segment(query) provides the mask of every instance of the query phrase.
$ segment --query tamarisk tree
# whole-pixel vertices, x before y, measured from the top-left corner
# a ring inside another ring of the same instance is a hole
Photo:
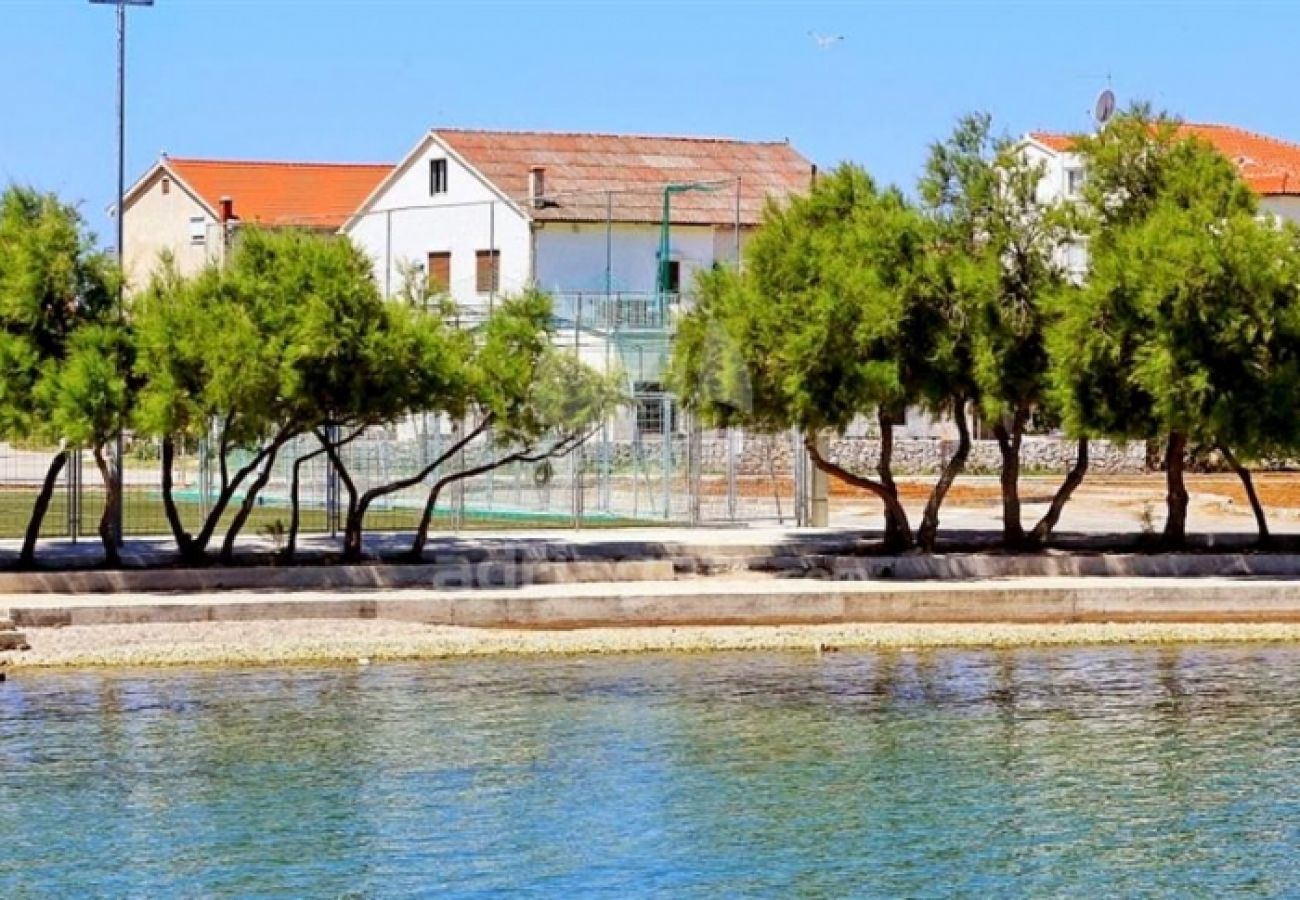
[[[1010,548],[1042,545],[1057,522],[1064,506],[1085,475],[1088,460],[1086,436],[1079,440],[1076,464],[1056,493],[1049,508],[1028,535],[1022,523],[1019,483],[1022,442],[1031,417],[1052,418],[1046,407],[1049,365],[1045,333],[1059,295],[1070,291],[1062,266],[1068,243],[1065,215],[1037,199],[1044,168],[1013,141],[993,136],[990,116],[976,113],[963,118],[948,139],[932,147],[919,189],[948,251],[959,256],[972,275],[960,300],[973,363],[972,374],[980,411],[991,424],[1001,456],[1000,482],[1003,512],[1003,543]]]
[[[672,380],[685,405],[707,422],[772,431],[793,427],[805,435],[805,445],[815,466],[843,482],[871,492],[883,505],[885,545],[892,550],[934,546],[943,498],[970,450],[964,405],[971,394],[969,350],[961,331],[957,299],[978,274],[954,254],[939,253],[936,228],[895,189],[880,190],[863,169],[846,164],[816,182],[810,194],[780,207],[770,204],[747,249],[745,272],[718,270],[699,277],[697,306],[681,321],[672,364]],[[930,495],[918,530],[914,534],[892,474],[892,430],[900,411],[911,404],[951,412],[961,438]],[[880,428],[881,448],[876,477],[844,467],[819,450],[818,435],[825,431],[842,432],[859,416],[875,416]]]
[[[67,399],[66,395],[47,386],[67,361],[74,334],[83,327],[98,326],[112,317],[118,275],[108,257],[94,249],[93,240],[77,211],[51,195],[20,187],[10,187],[0,194],[0,435],[9,440],[64,441],[51,459],[31,511],[18,562],[23,567],[34,565],[36,544],[59,478],[69,459],[68,434],[55,425],[50,403]],[[79,371],[90,350],[83,346]],[[77,428],[74,439],[85,435]],[[111,556],[117,548],[106,547]]]
[[[169,523],[181,555],[190,562],[202,559],[222,523],[227,523],[220,555],[229,560],[238,535],[252,512],[284,445],[322,422],[319,387],[313,383],[336,357],[340,370],[366,324],[350,315],[365,297],[380,305],[367,258],[348,241],[295,231],[267,231],[251,227],[242,230],[225,267],[210,267],[191,279],[180,278],[164,267],[132,307],[138,350],[136,368],[142,383],[134,419],[141,433],[158,436],[162,443],[162,493]],[[191,534],[176,509],[173,494],[173,461],[176,445],[211,444],[219,469],[216,493],[196,532]],[[242,451],[245,461],[232,471],[231,461]],[[242,490],[242,499],[232,512],[232,505]]]
[[[105,499],[98,527],[107,565],[116,567],[121,562],[114,522],[118,514],[116,484],[121,475],[121,461],[108,459],[107,448],[125,426],[131,402],[131,344],[127,330],[115,324],[87,323],[78,327],[70,334],[64,358],[48,367],[36,388],[42,410],[49,416],[47,429],[69,445],[89,448],[103,483]]]
[[[382,483],[362,490],[349,467],[344,449],[371,428],[391,426],[419,412],[461,417],[469,405],[473,383],[469,369],[473,348],[472,334],[456,327],[450,307],[438,302],[429,310],[423,288],[408,279],[401,298],[389,303],[375,290],[320,299],[305,311],[292,367],[297,386],[294,393],[304,398],[318,417],[311,431],[329,459],[347,496],[343,538],[343,557],[351,562],[361,557],[365,515],[376,500],[419,482],[421,476]],[[300,464],[316,455],[312,452],[295,461],[292,489],[293,504],[292,527],[285,555],[292,558],[297,530]],[[339,334],[334,323],[341,320],[352,323],[346,333]]]
[[[1268,528],[1248,474],[1234,451],[1250,456],[1275,448],[1295,446],[1294,401],[1297,377],[1300,266],[1295,231],[1258,216],[1256,201],[1229,161],[1208,144],[1178,131],[1175,123],[1138,108],[1115,120],[1101,134],[1078,142],[1090,174],[1082,215],[1090,240],[1090,274],[1076,301],[1064,307],[1052,341],[1055,389],[1069,428],[1126,439],[1164,437],[1167,503],[1163,542],[1172,549],[1185,543],[1188,498],[1183,476],[1189,444],[1219,448],[1243,479],[1263,538]]]
[[[330,451],[349,497],[344,540],[344,558],[353,560],[361,558],[365,517],[376,501],[424,483],[430,484],[409,556],[418,559],[423,553],[436,503],[447,486],[514,463],[543,461],[565,455],[583,443],[624,400],[616,375],[600,373],[554,345],[550,297],[533,290],[500,300],[476,332],[463,331],[448,323],[451,311],[443,308],[422,314],[426,337],[414,355],[428,367],[421,382],[410,384],[413,411],[434,415],[446,422],[466,423],[437,456],[405,476],[360,491],[344,469],[341,454]],[[463,453],[478,441],[486,450],[470,466],[458,466]]]

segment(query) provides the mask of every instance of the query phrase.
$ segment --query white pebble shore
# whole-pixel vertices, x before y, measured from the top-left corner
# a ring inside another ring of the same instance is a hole
[[[900,649],[1245,642],[1300,642],[1300,623],[1249,623],[887,624],[590,628],[569,630],[483,629],[377,620],[295,620],[283,621],[124,625],[27,629],[31,650],[0,652],[0,665],[10,669],[69,667],[258,665],[434,659],[500,655],[561,655],[758,650],[819,652],[836,649]]]

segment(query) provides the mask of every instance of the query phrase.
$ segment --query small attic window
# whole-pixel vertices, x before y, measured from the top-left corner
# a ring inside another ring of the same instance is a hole
[[[444,157],[443,159],[434,159],[430,161],[430,194],[435,195],[447,192],[447,161]]]
[[[161,180],[161,192],[163,196],[169,195],[171,187],[171,178],[165,175]]]

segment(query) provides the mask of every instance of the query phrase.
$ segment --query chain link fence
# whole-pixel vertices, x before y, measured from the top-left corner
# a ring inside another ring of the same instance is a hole
[[[607,420],[587,442],[565,457],[535,462],[516,461],[451,484],[438,495],[431,520],[432,530],[570,528],[703,524],[796,523],[802,520],[806,459],[791,434],[755,435],[739,430],[702,430],[688,419],[664,385],[674,321],[690,300],[678,294],[596,292],[555,296],[555,343],[598,369],[625,377],[630,405]],[[341,531],[348,501],[342,478],[310,434],[287,443],[276,456],[265,484],[258,493],[243,533],[273,537],[289,529],[296,472],[300,534],[333,534]],[[414,476],[454,445],[468,424],[425,414],[391,427],[371,429],[340,449],[343,464],[358,493]],[[106,496],[102,478],[89,452],[73,452],[59,476],[41,534],[45,538],[95,539]],[[422,518],[433,482],[450,473],[474,470],[510,452],[484,434],[427,477],[375,500],[364,522],[369,532],[413,532]],[[128,536],[164,536],[170,533],[162,498],[158,443],[136,439],[128,442],[123,474],[123,533]],[[0,539],[22,538],[41,484],[58,448],[0,446]],[[218,501],[223,466],[214,441],[177,449],[173,470],[173,496],[184,528],[195,533]],[[216,532],[218,542],[244,499],[251,475],[235,494]],[[252,461],[250,452],[229,452],[224,469],[231,474]],[[472,328],[477,321],[467,309],[463,326]]]
[[[535,462],[513,462],[449,485],[438,495],[431,521],[433,530],[580,528],[702,524],[795,523],[798,512],[797,446],[789,435],[751,435],[738,430],[699,430],[684,422],[651,432],[637,427],[632,411],[614,418],[568,456]],[[348,500],[341,478],[311,435],[289,442],[276,457],[269,478],[257,496],[243,534],[269,536],[289,528],[295,466],[298,470],[299,527],[302,534],[331,534],[341,530]],[[342,449],[341,456],[358,493],[412,476],[447,451],[460,434],[460,424],[419,418],[395,428],[371,430]],[[45,539],[95,540],[105,498],[104,484],[90,452],[72,452],[56,483],[40,534]],[[433,483],[444,476],[478,467],[510,453],[510,448],[497,446],[488,434],[470,444],[427,478],[375,500],[365,520],[370,532],[412,532],[420,522]],[[23,537],[38,493],[57,448],[0,446],[0,539]],[[170,533],[162,500],[160,464],[155,444],[135,441],[123,469],[123,531],[128,537],[165,536]],[[214,507],[220,491],[220,461],[208,445],[179,451],[174,463],[173,496],[184,527],[195,533]],[[235,493],[217,531],[219,538],[243,501],[251,475]],[[239,450],[228,455],[226,466],[231,473],[250,462],[251,454]]]

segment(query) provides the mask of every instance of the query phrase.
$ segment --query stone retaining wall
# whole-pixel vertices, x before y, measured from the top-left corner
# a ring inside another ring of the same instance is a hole
[[[742,474],[787,473],[793,471],[794,443],[788,435],[774,437],[748,436],[736,441],[737,471]],[[896,439],[894,447],[894,472],[900,475],[936,475],[955,450],[956,441],[930,438]],[[1045,472],[1064,472],[1074,465],[1077,442],[1054,437],[1031,436],[1024,439],[1022,446],[1022,465],[1024,473]],[[1090,443],[1090,470],[1097,473],[1139,473],[1147,471],[1146,448],[1141,441],[1124,445],[1099,439]],[[874,471],[879,457],[879,441],[874,436],[838,437],[830,439],[830,457],[835,462],[856,471]],[[995,440],[973,441],[966,474],[996,474],[1002,462]],[[724,437],[711,437],[701,442],[701,461],[705,472],[726,471],[729,444]]]

